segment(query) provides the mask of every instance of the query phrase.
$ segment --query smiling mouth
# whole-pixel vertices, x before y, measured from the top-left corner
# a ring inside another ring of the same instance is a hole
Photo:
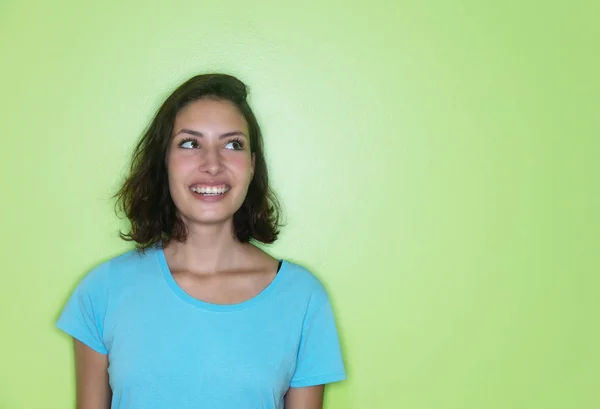
[[[224,194],[230,190],[230,186],[226,185],[212,186],[208,186],[199,185],[189,188],[195,193],[204,196],[219,196]]]

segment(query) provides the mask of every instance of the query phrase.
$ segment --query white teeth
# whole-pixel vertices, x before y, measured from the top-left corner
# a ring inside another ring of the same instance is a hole
[[[192,187],[191,189],[193,192],[205,195],[219,195],[224,193],[229,190],[227,187],[223,186],[224,187],[208,186],[202,186],[198,187]]]

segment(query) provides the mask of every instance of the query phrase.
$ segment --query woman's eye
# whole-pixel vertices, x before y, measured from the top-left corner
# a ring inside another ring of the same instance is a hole
[[[228,149],[236,150],[240,150],[243,149],[243,145],[238,141],[230,141],[225,147]]]
[[[186,141],[181,142],[179,146],[182,148],[187,149],[193,149],[198,147],[198,145],[196,141],[188,140]]]

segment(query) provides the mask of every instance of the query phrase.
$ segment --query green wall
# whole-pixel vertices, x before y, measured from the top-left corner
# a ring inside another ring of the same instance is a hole
[[[263,125],[274,185],[285,203],[288,226],[270,253],[301,262],[321,278],[330,291],[339,322],[350,380],[328,389],[326,409],[589,409],[600,406],[597,371],[600,366],[599,291],[599,79],[600,4],[596,2],[486,1],[406,1],[376,0],[362,3],[309,0],[286,5],[276,1],[181,1],[37,2],[4,0],[0,5],[0,151],[2,254],[3,268],[0,289],[0,409],[62,409],[71,407],[74,390],[70,339],[53,328],[57,314],[79,278],[93,265],[130,248],[117,238],[118,222],[109,199],[125,170],[130,150],[160,102],[177,83],[198,72],[221,69],[238,75],[251,85],[253,104]]]

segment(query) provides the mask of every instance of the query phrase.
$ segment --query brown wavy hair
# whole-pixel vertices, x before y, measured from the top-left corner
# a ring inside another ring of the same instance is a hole
[[[171,140],[175,118],[179,111],[190,103],[205,98],[228,101],[234,104],[244,117],[248,125],[251,152],[255,154],[255,170],[245,200],[233,217],[234,233],[239,242],[258,241],[269,245],[277,239],[281,225],[279,201],[269,185],[267,168],[264,155],[262,134],[257,120],[247,101],[248,88],[242,81],[231,75],[215,73],[194,76],[175,89],[158,110],[150,124],[135,147],[132,157],[129,173],[115,196],[117,212],[125,215],[131,224],[128,232],[119,232],[122,239],[135,242],[136,247],[142,250],[157,244],[165,244],[172,239],[185,242],[188,233],[187,228],[177,215],[177,209],[170,195],[166,161],[167,150]]]

